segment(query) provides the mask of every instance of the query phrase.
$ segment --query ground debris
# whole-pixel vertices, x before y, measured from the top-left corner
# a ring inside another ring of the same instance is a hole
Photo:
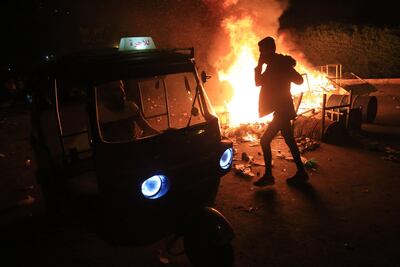
[[[165,266],[169,265],[170,261],[169,260],[166,256],[164,256],[165,253],[161,250],[159,250],[158,253],[158,258],[160,266]]]
[[[254,159],[252,163],[253,165],[258,166],[264,166],[265,168],[265,164],[264,160],[260,159]],[[274,161],[272,159],[271,164],[272,167],[274,165]]]
[[[286,158],[286,155],[284,154],[279,150],[278,149],[276,156],[277,158],[284,159]]]
[[[247,207],[243,205],[239,205],[239,206],[232,207],[235,209],[249,213],[252,213],[257,211],[258,209],[258,207],[255,207],[251,206]]]
[[[279,150],[277,150],[276,157],[280,159],[284,159],[288,161],[294,161],[294,159],[292,155],[288,155],[284,153],[283,153]],[[301,159],[304,164],[307,160],[308,159],[303,156],[301,156]]]
[[[24,206],[29,206],[35,203],[36,199],[35,201],[35,198],[30,195],[27,196],[27,197],[17,202],[17,205]]]
[[[169,263],[169,259],[165,257],[161,256],[160,255],[159,260],[160,264],[163,265],[168,265]]]
[[[255,176],[256,175],[252,172],[251,165],[252,164],[234,164],[233,167],[235,174],[235,175],[239,175],[247,178],[251,178]]]
[[[250,213],[253,212],[257,211],[257,208],[253,207],[249,207],[249,209],[248,207],[246,211]]]
[[[306,168],[309,169],[315,170],[315,168],[317,165],[317,161],[313,158],[309,160],[307,160],[304,162],[303,163]]]
[[[381,157],[381,159],[398,163],[400,163],[400,150],[389,146],[386,146],[382,143],[374,141],[370,141],[366,140],[363,143],[363,145],[367,150],[375,152],[384,153],[384,156]]]
[[[400,158],[398,156],[392,155],[387,155],[381,158],[383,159],[383,160],[395,162],[400,163]]]
[[[320,143],[310,138],[306,137],[298,137],[300,138],[296,138],[296,143],[299,149],[300,153],[302,153],[308,151],[313,151],[319,147],[320,145]]]
[[[28,158],[28,159],[25,160],[24,164],[26,168],[29,168],[31,166],[32,162],[32,160]]]
[[[267,124],[263,123],[250,123],[246,124],[242,124],[236,127],[225,126],[221,129],[222,135],[231,138],[236,144],[241,143],[249,143],[250,147],[260,146],[260,139],[266,128]],[[308,137],[303,136],[303,137],[296,138],[296,142],[300,152],[301,153],[308,151],[312,151],[319,147],[320,143]],[[282,138],[282,135],[278,135],[274,138]]]
[[[347,242],[346,242],[343,244],[344,248],[351,250],[354,250],[355,249],[354,246]]]
[[[242,124],[238,126],[234,127],[226,126],[221,128],[222,135],[233,139],[236,143],[240,143],[251,142],[250,146],[258,146],[259,140],[265,129],[266,125],[265,123],[249,123],[247,124]]]
[[[253,156],[249,156],[246,152],[242,152],[241,157],[242,160],[247,162],[251,162],[254,158]]]
[[[391,147],[387,147],[389,146],[385,147],[385,153],[392,155],[400,156],[400,150],[395,149]]]
[[[233,161],[240,161],[243,159],[239,158],[241,157],[235,156],[233,157]]]
[[[254,142],[248,145],[251,147],[261,146],[260,145],[260,143],[258,142]]]
[[[400,161],[400,150],[395,149],[391,147],[385,147],[386,157],[384,157],[384,161],[385,160],[391,161],[399,163]]]
[[[249,153],[243,152],[242,151],[241,157],[240,159],[236,158],[233,159],[236,160],[240,160],[244,161],[250,166],[264,166],[265,168],[265,163],[263,159],[255,159],[254,156],[247,154]],[[274,164],[273,159],[271,162],[271,166],[275,165]]]
[[[398,150],[394,148],[388,146],[384,148],[385,156],[382,157],[383,160],[395,162],[400,163],[400,150]]]

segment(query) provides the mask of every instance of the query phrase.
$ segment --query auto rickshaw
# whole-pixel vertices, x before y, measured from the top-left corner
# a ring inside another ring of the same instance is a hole
[[[91,214],[91,223],[102,238],[116,245],[137,245],[146,244],[160,240],[171,234],[183,237],[185,251],[193,266],[230,266],[233,262],[233,252],[231,242],[234,237],[233,229],[227,219],[213,207],[221,177],[230,171],[233,157],[232,141],[220,135],[219,123],[204,89],[204,84],[209,77],[203,72],[199,73],[195,63],[193,48],[175,49],[156,49],[151,37],[122,38],[118,48],[84,51],[68,55],[47,64],[35,75],[34,88],[32,95],[32,124],[31,139],[37,162],[37,176],[49,212],[60,210],[72,203],[86,214]]]

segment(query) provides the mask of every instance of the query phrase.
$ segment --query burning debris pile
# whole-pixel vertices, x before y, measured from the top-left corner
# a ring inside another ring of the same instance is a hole
[[[369,114],[365,108],[352,109],[351,105],[358,107],[366,101],[364,97],[352,97],[346,89],[341,86],[342,72],[342,64],[329,64],[325,66],[315,67],[308,63],[306,58],[295,46],[288,33],[278,34],[279,25],[278,20],[286,6],[275,5],[276,1],[271,0],[267,10],[261,10],[254,3],[250,5],[250,1],[210,1],[203,1],[214,10],[220,9],[221,15],[220,33],[213,42],[215,46],[215,53],[209,58],[217,73],[219,83],[218,90],[224,93],[219,105],[214,106],[221,123],[226,124],[222,128],[223,134],[239,143],[249,142],[251,146],[256,146],[268,123],[273,118],[272,113],[260,119],[258,111],[258,103],[260,88],[255,85],[254,68],[257,64],[257,58],[259,54],[258,42],[266,36],[272,36],[276,39],[278,53],[292,56],[297,61],[296,69],[303,77],[304,82],[300,85],[291,84],[291,92],[298,116],[293,124],[294,136],[298,138],[307,138],[337,144],[341,144],[347,140],[347,130],[353,125],[352,129],[360,129],[361,117],[365,113]],[[357,104],[346,105],[352,98]],[[269,20],[265,20],[265,14],[268,14]],[[335,98],[340,99],[339,103],[334,102]]]
[[[250,142],[255,144],[253,145],[259,144],[259,140],[264,132],[268,124],[264,123],[260,123],[256,122],[257,123],[253,123],[241,124],[236,127],[231,127],[227,125],[222,127],[221,131],[223,135],[233,140],[237,143],[241,143]]]
[[[329,118],[322,118],[321,113],[324,95],[339,94],[348,94],[343,88],[339,89],[337,81],[341,74],[341,64],[332,64],[318,68],[313,67],[308,63],[303,54],[298,51],[288,34],[278,34],[279,25],[278,20],[285,7],[280,5],[275,5],[276,1],[269,0],[268,10],[262,12],[253,5],[246,5],[244,1],[225,1],[204,1],[209,5],[214,7],[218,6],[225,15],[221,18],[220,33],[214,42],[216,52],[209,58],[217,73],[219,82],[218,87],[223,94],[223,99],[214,106],[215,110],[219,110],[218,114],[220,121],[226,123],[227,127],[223,128],[224,135],[235,138],[237,142],[254,142],[259,139],[265,128],[267,123],[272,120],[272,114],[259,119],[258,104],[260,88],[255,85],[254,69],[257,64],[257,60],[259,53],[258,42],[266,36],[275,37],[277,44],[277,53],[293,56],[297,63],[296,69],[303,77],[304,81],[301,85],[291,84],[291,92],[299,117],[294,126],[295,137],[301,137],[306,136],[312,139],[319,140],[325,135],[329,137],[331,132],[337,140],[346,138],[338,123],[331,122]],[[246,12],[252,6],[252,12]],[[264,14],[268,14],[268,21]],[[331,72],[334,68],[334,76]],[[326,122],[325,126],[320,126]]]
[[[260,139],[268,124],[266,123],[250,123],[246,124],[242,124],[236,127],[230,127],[226,126],[222,128],[222,134],[227,137],[228,137],[234,142],[234,146],[236,147],[240,144],[245,143],[252,147],[256,147],[260,146]],[[235,148],[235,153],[233,168],[235,174],[242,177],[250,179],[261,174],[258,172],[254,173],[254,167],[263,166],[264,168],[265,164],[261,152],[257,152],[257,158],[247,152],[239,152],[237,148]],[[313,170],[315,170],[317,164],[314,159],[308,159],[304,156],[304,152],[316,150],[320,145],[320,143],[308,137],[303,136],[295,139],[300,152],[302,154],[301,159],[306,168]],[[280,150],[274,150],[275,158],[283,160],[293,161],[293,157],[288,153],[285,153]],[[272,166],[274,166],[274,162],[272,160]]]
[[[266,123],[248,123],[246,124],[242,124],[236,127],[232,127],[226,126],[222,127],[221,131],[223,136],[225,136],[231,139],[236,143],[250,143],[250,146],[258,146],[260,142],[260,138],[266,129],[268,124]],[[314,150],[320,146],[318,142],[308,137],[304,136],[299,136],[296,138],[296,142],[299,148],[300,153],[307,151]]]

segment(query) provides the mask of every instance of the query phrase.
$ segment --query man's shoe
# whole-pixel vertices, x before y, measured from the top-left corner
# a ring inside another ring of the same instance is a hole
[[[273,176],[265,175],[263,176],[258,180],[253,183],[254,186],[262,187],[263,186],[271,185],[275,184],[275,178]]]
[[[286,182],[290,185],[295,184],[299,184],[307,182],[309,178],[307,172],[305,171],[297,171],[295,175],[292,177],[287,179]]]

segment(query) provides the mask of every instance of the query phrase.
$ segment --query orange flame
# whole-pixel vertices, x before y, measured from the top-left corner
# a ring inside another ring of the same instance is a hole
[[[255,86],[254,75],[254,68],[257,64],[258,48],[257,42],[263,37],[257,35],[253,28],[253,22],[250,16],[238,19],[234,18],[228,18],[223,21],[223,27],[229,34],[231,48],[229,54],[219,60],[216,65],[218,72],[219,80],[228,82],[233,89],[233,94],[229,103],[226,103],[229,115],[229,126],[235,126],[245,123],[264,122],[272,120],[272,114],[260,119],[258,112],[258,101],[260,88]],[[324,75],[324,73],[308,69],[304,64],[298,63],[296,69],[303,74],[304,82],[302,85],[291,84],[291,92],[295,99],[303,91],[303,98],[298,113],[308,110],[312,108],[319,109],[321,105],[323,93],[328,92],[335,89],[335,88]]]
[[[246,17],[239,20],[231,18],[225,19],[223,23],[224,28],[228,30],[230,39],[231,47],[230,53],[218,63],[218,76],[220,81],[226,81],[233,87],[233,95],[231,100],[227,105],[229,113],[229,123],[232,125],[237,125],[241,123],[255,122],[259,121],[258,110],[258,97],[260,88],[256,87],[254,81],[254,67],[257,65],[256,54],[258,50],[257,43],[260,38],[252,31],[252,21],[250,17]]]

